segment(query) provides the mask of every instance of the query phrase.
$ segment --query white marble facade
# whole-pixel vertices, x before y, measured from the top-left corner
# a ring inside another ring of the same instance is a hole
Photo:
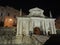
[[[51,18],[45,18],[44,13],[43,15],[44,10],[40,9],[36,7],[37,8],[33,8],[28,11],[30,12],[29,15],[26,17],[17,17],[17,35],[22,35],[20,34],[29,35],[29,31],[33,32],[33,28],[36,27],[38,27],[44,32],[42,33],[48,35],[48,31],[50,31],[51,34],[56,34],[55,21],[55,19]]]
[[[29,35],[29,31],[33,32],[33,28],[35,27],[39,27],[41,30],[42,31],[44,32],[42,33],[48,35],[48,32],[49,30],[51,34],[56,34],[55,24],[53,23],[55,23],[55,19],[50,19],[37,17],[18,17],[17,24],[18,25],[17,28],[17,35],[22,35],[20,34]]]
[[[37,8],[30,9],[29,12],[30,12],[28,16],[24,17],[17,17],[17,34],[16,35],[18,39],[17,40],[16,44],[17,43],[23,42],[22,41],[23,35],[26,36],[30,36],[29,33],[30,32],[34,33],[33,32],[33,28],[35,27],[39,27],[41,30],[41,32],[42,30],[44,35],[48,35],[48,32],[50,32],[50,34],[56,34],[55,21],[55,19],[51,18],[45,18],[45,16],[43,14],[44,11],[43,10],[36,7]],[[20,38],[18,38],[18,37],[19,37]],[[18,40],[19,40],[19,41],[18,42]],[[26,40],[25,39],[25,41],[26,41]]]

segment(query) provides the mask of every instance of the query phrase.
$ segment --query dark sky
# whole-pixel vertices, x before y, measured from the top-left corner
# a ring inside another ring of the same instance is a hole
[[[25,11],[28,15],[28,10],[35,7],[38,7],[44,10],[45,11],[44,14],[49,17],[49,11],[51,11],[54,18],[56,18],[60,16],[60,4],[59,6],[60,2],[59,1],[51,0],[0,0],[0,5],[5,6],[9,6],[17,9],[18,11],[21,7],[22,8],[24,13]]]

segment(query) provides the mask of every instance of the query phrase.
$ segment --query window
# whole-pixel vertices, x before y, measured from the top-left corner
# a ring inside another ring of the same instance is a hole
[[[8,15],[9,16],[10,16],[9,12]]]
[[[14,18],[16,18],[16,15],[14,15]]]
[[[3,14],[2,12],[0,16],[3,16]]]

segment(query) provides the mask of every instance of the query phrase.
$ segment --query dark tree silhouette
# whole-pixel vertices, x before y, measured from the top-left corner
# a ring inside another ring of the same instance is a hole
[[[52,36],[46,41],[44,45],[60,45],[60,34],[52,34],[54,35],[50,35]]]

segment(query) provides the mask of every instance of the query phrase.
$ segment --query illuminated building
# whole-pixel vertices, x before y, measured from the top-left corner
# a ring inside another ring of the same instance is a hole
[[[52,34],[56,34],[55,21],[55,19],[53,18],[46,18],[46,16],[44,16],[43,12],[45,11],[41,9],[40,9],[36,7],[37,8],[30,9],[29,12],[30,12],[29,15],[28,14],[25,18],[24,16],[22,17],[17,17],[17,35],[16,33],[17,41],[16,39],[17,42],[15,43],[23,43],[21,39],[23,38],[23,35],[29,37],[27,36],[31,36],[29,34],[30,32],[33,33],[33,28],[35,27],[39,27],[43,33],[44,35],[48,35],[48,33]],[[26,41],[25,39],[23,40],[28,42],[26,43],[29,43],[29,41],[27,41],[28,38],[26,38]],[[20,37],[22,38],[19,38]]]

